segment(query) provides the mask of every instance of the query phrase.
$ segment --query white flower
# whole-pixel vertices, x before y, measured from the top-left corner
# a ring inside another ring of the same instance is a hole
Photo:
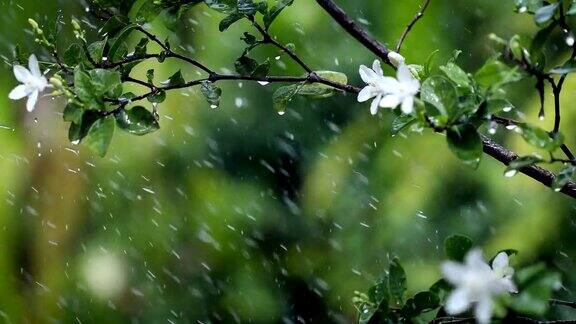
[[[38,60],[34,54],[29,57],[29,69],[19,65],[14,65],[13,69],[16,79],[22,84],[13,89],[9,94],[9,98],[13,100],[18,100],[28,96],[28,98],[26,107],[29,112],[33,111],[37,102],[39,94],[48,86],[48,81],[42,74],[39,67]]]
[[[447,281],[455,286],[455,288],[446,301],[445,309],[448,314],[453,315],[462,313],[466,311],[474,304],[474,311],[476,320],[480,323],[489,323],[492,316],[493,306],[493,297],[508,293],[517,291],[515,286],[512,280],[513,270],[508,264],[508,257],[505,252],[498,254],[493,263],[492,268],[485,262],[482,255],[482,251],[478,249],[473,249],[466,255],[464,264],[447,261],[442,264],[442,272],[444,277]]]
[[[370,69],[363,65],[360,66],[359,72],[362,80],[368,84],[359,92],[358,99],[359,102],[364,102],[372,98],[376,98],[372,102],[370,111],[374,115],[378,112],[378,107],[395,108],[400,104],[403,113],[408,114],[413,113],[414,99],[418,93],[420,88],[420,83],[412,74],[408,66],[404,65],[400,65],[397,72],[397,78],[388,77],[384,76],[379,61],[374,61],[373,68]]]
[[[405,58],[400,54],[396,52],[392,51],[388,53],[388,58],[390,62],[393,66],[398,67],[405,64]]]
[[[374,115],[377,113],[379,104],[386,93],[387,85],[395,80],[390,77],[385,77],[379,61],[375,60],[371,69],[362,64],[359,69],[359,73],[362,79],[368,85],[360,91],[358,98],[358,102],[364,102],[372,98],[376,98],[372,102],[370,111]]]

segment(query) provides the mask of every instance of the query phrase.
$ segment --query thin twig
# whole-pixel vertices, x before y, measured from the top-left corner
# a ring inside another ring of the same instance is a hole
[[[263,37],[263,43],[269,43],[273,45],[281,50],[289,56],[297,63],[308,73],[312,73],[313,71],[299,56],[287,47],[277,41],[270,35],[268,31],[263,28],[252,18],[251,19],[253,24]]]
[[[177,53],[173,52],[168,44],[162,41],[156,36],[145,29],[141,26],[137,26],[135,29],[147,36],[151,40],[159,45],[165,51],[165,55],[171,57],[177,58],[181,60],[185,61],[197,67],[207,73],[210,74],[214,73],[214,71],[197,61]]]
[[[424,1],[420,7],[419,11],[414,17],[404,30],[396,46],[395,51],[399,54],[404,41],[414,26],[423,16],[431,1],[432,0],[424,0]]]
[[[566,301],[555,299],[551,299],[550,302],[551,306],[552,305],[564,306],[576,309],[576,302],[570,301]]]

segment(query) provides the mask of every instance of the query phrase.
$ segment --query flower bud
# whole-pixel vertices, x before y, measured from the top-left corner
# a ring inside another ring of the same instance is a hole
[[[32,27],[32,28],[36,30],[39,29],[39,24],[34,20],[30,18],[29,20],[28,18],[28,22]]]
[[[73,19],[72,18],[71,23],[72,25],[75,30],[81,30],[81,27],[78,21],[79,20]]]
[[[405,64],[405,58],[401,55],[398,53],[392,51],[388,53],[388,58],[390,62],[393,66],[397,67],[401,65]]]
[[[62,81],[59,78],[53,77],[48,81],[56,88],[61,88],[63,85]]]

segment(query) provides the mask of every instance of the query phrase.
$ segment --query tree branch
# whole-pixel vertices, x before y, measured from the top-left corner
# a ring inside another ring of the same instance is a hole
[[[389,50],[382,44],[367,34],[367,32],[346,15],[347,14],[331,0],[316,0],[316,2],[336,20],[347,32],[358,40],[363,45],[389,64],[388,56]],[[506,165],[518,158],[517,154],[495,142],[482,134],[483,151],[497,160]],[[524,174],[543,184],[548,187],[551,187],[555,176],[552,172],[537,166],[530,166],[518,170]],[[576,199],[576,183],[570,181],[559,191],[571,197]]]
[[[315,0],[336,22],[365,47],[379,57],[387,64],[393,67],[388,57],[389,49],[371,36],[353,20],[337,5],[331,0]]]
[[[400,38],[395,49],[396,53],[400,53],[403,43],[407,36],[414,26],[423,16],[431,1],[432,0],[424,0],[423,4],[421,6],[419,11],[414,17],[411,22],[407,25]]]
[[[483,148],[484,152],[507,166],[513,161],[518,158],[517,154],[495,142],[486,136],[482,135]],[[537,166],[529,166],[519,170],[520,172],[549,187],[551,187],[556,176],[550,171]],[[576,198],[576,182],[570,181],[559,191],[572,198]]]

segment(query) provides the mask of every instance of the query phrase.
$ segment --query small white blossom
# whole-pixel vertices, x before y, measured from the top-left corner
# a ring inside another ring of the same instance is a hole
[[[13,100],[19,100],[25,97],[28,97],[26,108],[29,112],[33,111],[37,102],[40,93],[44,91],[47,86],[48,88],[48,82],[41,72],[39,66],[36,56],[34,54],[29,57],[29,69],[19,65],[14,65],[13,70],[16,79],[22,84],[13,89],[9,94],[9,98]]]
[[[375,98],[372,102],[370,111],[374,115],[377,113],[379,104],[386,93],[386,90],[390,84],[394,82],[394,79],[390,77],[385,77],[379,61],[375,60],[371,69],[363,65],[360,66],[359,73],[362,79],[367,85],[360,92],[358,96],[358,102],[365,102],[372,98]]]
[[[493,306],[493,298],[503,294],[517,291],[515,285],[512,280],[514,270],[510,267],[507,254],[503,252],[498,254],[491,267],[486,263],[482,255],[482,251],[478,249],[473,249],[466,256],[463,264],[447,261],[442,264],[442,272],[444,277],[447,281],[455,286],[455,288],[446,301],[445,309],[448,314],[454,315],[466,312],[473,304],[475,317],[478,323],[489,323],[492,316]]]
[[[399,66],[396,79],[391,77],[384,76],[379,61],[375,60],[372,70],[361,64],[359,71],[362,80],[368,85],[359,92],[358,99],[359,102],[364,102],[372,98],[376,98],[372,102],[370,111],[374,116],[377,112],[379,107],[388,108],[395,108],[400,105],[403,113],[408,114],[413,113],[414,99],[420,89],[420,83],[412,74],[408,66],[404,65]]]
[[[398,67],[405,64],[405,58],[400,54],[396,52],[392,51],[388,53],[388,58],[390,62],[393,66]]]

